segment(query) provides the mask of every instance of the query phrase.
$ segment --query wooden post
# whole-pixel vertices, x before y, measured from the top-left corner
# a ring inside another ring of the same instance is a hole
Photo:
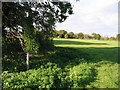
[[[26,60],[27,70],[29,69],[29,53],[27,52]]]

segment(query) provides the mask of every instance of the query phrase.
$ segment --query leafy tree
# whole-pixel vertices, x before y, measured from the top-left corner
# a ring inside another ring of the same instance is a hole
[[[84,34],[84,39],[89,39],[89,35],[88,34]]]
[[[92,38],[95,39],[96,39],[96,33],[92,33]]]
[[[120,41],[120,34],[117,34],[117,40]]]
[[[30,21],[28,25],[31,27],[33,27],[33,23],[35,23],[35,27],[39,28],[44,31],[54,30],[53,29],[56,21],[57,22],[63,22],[67,19],[68,15],[73,13],[72,10],[71,4],[66,2],[67,3],[63,2],[51,2],[48,0],[48,2],[33,3],[29,2],[16,3],[14,2],[3,2],[3,9],[2,7],[3,15],[3,30],[7,27],[15,29],[13,30],[18,30],[18,25],[21,25],[23,28],[23,26],[25,22],[24,23],[20,23],[27,20],[25,19],[28,19]],[[33,9],[34,7],[34,11]]]
[[[74,38],[74,33],[72,32],[70,32],[68,33],[70,38]]]
[[[92,33],[92,38],[95,39],[100,40],[101,39],[101,35],[100,34]]]
[[[59,37],[60,38],[64,38],[64,35],[63,34],[59,34],[58,38]]]
[[[37,53],[40,47],[42,48],[42,46],[40,46],[40,42],[37,42],[36,39],[37,38],[36,35],[35,30],[37,29],[41,30],[44,34],[43,36],[47,39],[42,39],[45,40],[49,40],[49,39],[51,32],[55,27],[55,23],[58,22],[63,22],[67,19],[68,15],[74,14],[73,13],[72,8],[70,3],[66,2],[52,2],[49,0],[46,2],[33,3],[29,2],[3,2],[2,14],[3,16],[2,28],[3,32],[3,38],[6,38],[6,31],[5,29],[7,28],[10,30],[7,33],[11,33],[18,39],[20,44],[23,49],[23,51],[27,53],[27,64],[29,64],[29,53]],[[17,34],[15,34],[11,31],[15,30]],[[20,29],[22,33],[21,35],[20,31]],[[21,26],[21,29],[20,28]],[[28,67],[29,69],[29,66]]]
[[[93,39],[94,38],[90,35],[89,34],[89,39]]]
[[[52,37],[57,38],[59,35],[57,30],[54,30],[52,33]]]
[[[58,32],[59,36],[59,38],[65,38],[65,34],[67,34],[67,31],[63,30],[59,30]]]
[[[67,32],[67,34],[65,34],[65,38],[67,39],[71,37],[70,36]]]
[[[77,35],[76,33],[76,38],[79,39],[83,39],[84,38],[84,34],[82,33],[78,33]]]
[[[109,40],[116,40],[116,38],[114,37],[110,37]]]
[[[101,35],[99,34],[97,34],[96,37],[97,40],[100,40],[101,39]]]

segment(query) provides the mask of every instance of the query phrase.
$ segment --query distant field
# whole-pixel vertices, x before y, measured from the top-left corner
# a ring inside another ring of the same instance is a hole
[[[108,41],[94,40],[90,40],[76,39],[56,39],[55,37],[54,41],[56,46],[65,47],[71,47],[75,48],[88,47],[118,47],[118,42],[116,41]]]

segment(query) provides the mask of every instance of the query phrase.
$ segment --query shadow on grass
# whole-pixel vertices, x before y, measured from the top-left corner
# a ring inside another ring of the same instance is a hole
[[[56,47],[54,51],[52,52],[51,52],[43,57],[39,58],[31,58],[31,62],[30,62],[32,67],[30,68],[34,68],[38,67],[38,69],[40,65],[43,65],[49,62],[56,63],[59,67],[64,69],[66,67],[72,67],[79,64],[84,62],[91,63],[96,63],[100,61],[109,61],[113,63],[118,63],[118,51],[117,53],[118,47],[108,48],[76,48],[78,49],[74,48],[60,47]]]
[[[39,69],[39,65],[43,65],[49,62],[56,63],[60,68],[64,68],[68,65],[69,66],[70,65],[71,66],[76,65],[80,63],[80,60],[78,59],[82,59],[89,60],[90,58],[88,54],[81,52],[79,52],[81,51],[73,48],[58,47],[57,46],[53,52],[51,52],[40,59],[41,58],[34,57],[36,58],[32,57],[31,60],[31,64],[33,67],[33,68],[37,66]]]
[[[106,43],[90,43],[84,42],[74,41],[62,40],[54,40],[55,45],[67,45],[65,44],[74,45],[109,45]]]
[[[119,51],[119,47],[109,47],[105,48],[99,47],[92,47],[88,48],[76,48],[79,49],[83,52],[89,54],[89,56],[92,60],[89,62],[95,63],[103,60],[110,61],[114,63],[119,63],[118,58],[119,56],[118,51],[119,53],[118,49]]]
[[[41,57],[30,57],[30,69],[33,69],[38,68],[42,65],[44,65],[49,62],[56,63],[59,67],[63,69],[67,67],[69,68],[70,66],[70,68],[74,66],[78,65],[83,62],[91,63],[95,63],[106,60],[107,61],[109,61],[113,63],[118,63],[118,47],[102,48],[92,48],[94,47],[86,48],[75,48],[59,47],[55,47],[54,51],[52,51]],[[10,59],[6,61],[4,59],[3,62],[3,71],[7,71],[5,70],[12,72],[25,71],[26,69],[26,67],[25,58],[20,61],[16,60],[10,60]]]
[[[113,63],[118,63],[118,47],[104,48],[75,48],[59,47],[55,47],[55,50],[50,52],[45,55],[41,57],[30,57],[30,69],[33,69],[38,68],[42,65],[44,65],[49,62],[56,63],[59,67],[63,69],[69,67],[67,68],[71,67],[70,68],[74,66],[78,65],[83,62],[92,63],[96,63],[102,61],[109,61]],[[16,60],[12,60],[10,59],[6,61],[7,60],[3,60],[3,71],[8,71],[12,72],[25,71],[26,69],[26,67],[25,58],[20,61]]]

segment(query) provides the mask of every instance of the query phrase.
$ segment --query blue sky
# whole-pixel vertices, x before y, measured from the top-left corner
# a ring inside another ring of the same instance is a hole
[[[65,22],[61,23],[57,23],[56,26],[56,30],[65,30],[69,32],[80,33],[78,32],[83,32],[85,34],[90,34],[94,32],[97,33],[101,34],[103,36],[116,36],[116,35],[118,32],[118,1],[120,0],[80,0],[79,2],[75,2],[75,0],[70,0],[70,2],[71,2],[73,6],[73,10],[74,14],[69,16]]]

